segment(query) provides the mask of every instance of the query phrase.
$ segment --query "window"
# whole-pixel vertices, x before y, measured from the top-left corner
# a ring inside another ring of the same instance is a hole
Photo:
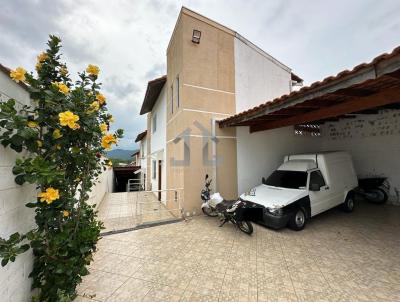
[[[153,115],[152,124],[152,133],[155,133],[157,128],[157,115],[155,114]]]
[[[173,114],[174,110],[174,97],[173,92],[174,94],[173,84],[172,84],[170,89],[171,93],[171,114]]]
[[[276,170],[268,177],[265,184],[271,186],[286,188],[293,189],[304,189],[306,188],[307,178],[307,172],[299,171],[294,171]]]
[[[321,170],[317,170],[310,173],[310,187],[311,185],[312,184],[316,184],[320,186],[318,187],[322,187],[325,186],[325,182],[323,177],[320,171]]]
[[[156,160],[153,160],[152,163],[152,178],[155,179],[156,179],[156,175],[157,167],[156,163],[157,164]]]
[[[176,97],[175,97],[177,104],[178,109],[180,105],[179,92],[179,75],[178,75],[175,82],[176,86],[175,89]]]

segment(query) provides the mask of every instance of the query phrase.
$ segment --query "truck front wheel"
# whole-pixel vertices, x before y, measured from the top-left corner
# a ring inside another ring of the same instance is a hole
[[[303,208],[299,208],[292,216],[290,219],[288,224],[291,229],[297,231],[303,230],[306,224],[307,216],[305,211]]]
[[[346,198],[343,204],[342,205],[342,209],[346,212],[352,212],[354,209],[354,194],[351,193],[347,194]]]

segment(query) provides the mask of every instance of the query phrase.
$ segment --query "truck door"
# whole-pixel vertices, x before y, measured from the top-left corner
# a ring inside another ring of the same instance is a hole
[[[311,211],[311,216],[318,214],[330,208],[329,206],[332,195],[326,183],[320,170],[314,170],[309,173],[309,180],[308,185],[310,201]]]

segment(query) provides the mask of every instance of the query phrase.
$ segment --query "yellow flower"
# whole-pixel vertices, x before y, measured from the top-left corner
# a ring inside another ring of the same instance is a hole
[[[115,121],[113,116],[111,114],[108,119],[109,122],[112,123]]]
[[[87,68],[86,69],[87,72],[91,75],[96,75],[96,76],[98,75],[100,71],[99,67],[95,65],[89,64]]]
[[[21,67],[19,67],[12,71],[10,72],[10,76],[14,81],[18,83],[20,81],[25,81],[26,77],[25,79],[26,70]]]
[[[63,210],[63,217],[69,217],[70,214],[69,211],[65,210]]]
[[[38,123],[33,121],[28,121],[28,124],[27,122],[28,127],[33,128],[34,128],[38,127]]]
[[[112,167],[113,165],[112,161],[110,160],[107,161],[107,166]]]
[[[63,83],[57,82],[52,83],[57,87],[59,91],[65,95],[67,95],[68,94],[70,90],[67,85],[66,85]]]
[[[68,70],[67,70],[66,66],[62,66],[60,69],[60,73],[61,75],[66,76],[68,74]]]
[[[102,137],[102,139],[101,144],[103,148],[107,150],[111,149],[112,144],[116,144],[117,142],[117,140],[115,136],[111,134],[107,134]]]
[[[105,96],[102,94],[100,93],[96,95],[96,99],[99,103],[101,105],[105,104],[106,100]]]
[[[58,139],[62,137],[64,135],[62,135],[60,130],[58,129],[56,129],[54,130],[52,135],[53,139]]]
[[[70,111],[64,111],[66,112],[59,113],[59,117],[60,125],[63,126],[67,126],[72,129],[74,130],[77,129],[77,123],[75,123],[79,120],[79,116]]]
[[[38,62],[35,66],[36,71],[39,72],[42,67],[42,64]]]
[[[102,132],[106,132],[108,129],[108,125],[106,123],[102,123],[102,125],[101,123],[99,127],[101,131]]]
[[[98,111],[100,107],[100,105],[98,101],[93,101],[90,106],[90,111]]]
[[[55,200],[59,199],[59,190],[51,187],[48,187],[45,192],[43,192],[39,193],[38,197],[39,197],[41,202],[45,202],[48,204],[50,204]]]
[[[43,146],[43,142],[41,140],[37,140],[36,142],[39,148],[41,148]]]
[[[37,56],[37,59],[38,63],[41,63],[47,59],[48,59],[48,57],[47,53],[43,52],[41,53]]]
[[[61,145],[60,144],[56,144],[55,146],[57,150],[61,150]]]

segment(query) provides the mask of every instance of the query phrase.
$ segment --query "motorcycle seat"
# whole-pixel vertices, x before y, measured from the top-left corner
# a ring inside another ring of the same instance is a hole
[[[235,200],[223,200],[223,201],[216,205],[216,207],[217,211],[221,212],[225,211],[231,207],[232,207],[232,205],[237,201]]]

